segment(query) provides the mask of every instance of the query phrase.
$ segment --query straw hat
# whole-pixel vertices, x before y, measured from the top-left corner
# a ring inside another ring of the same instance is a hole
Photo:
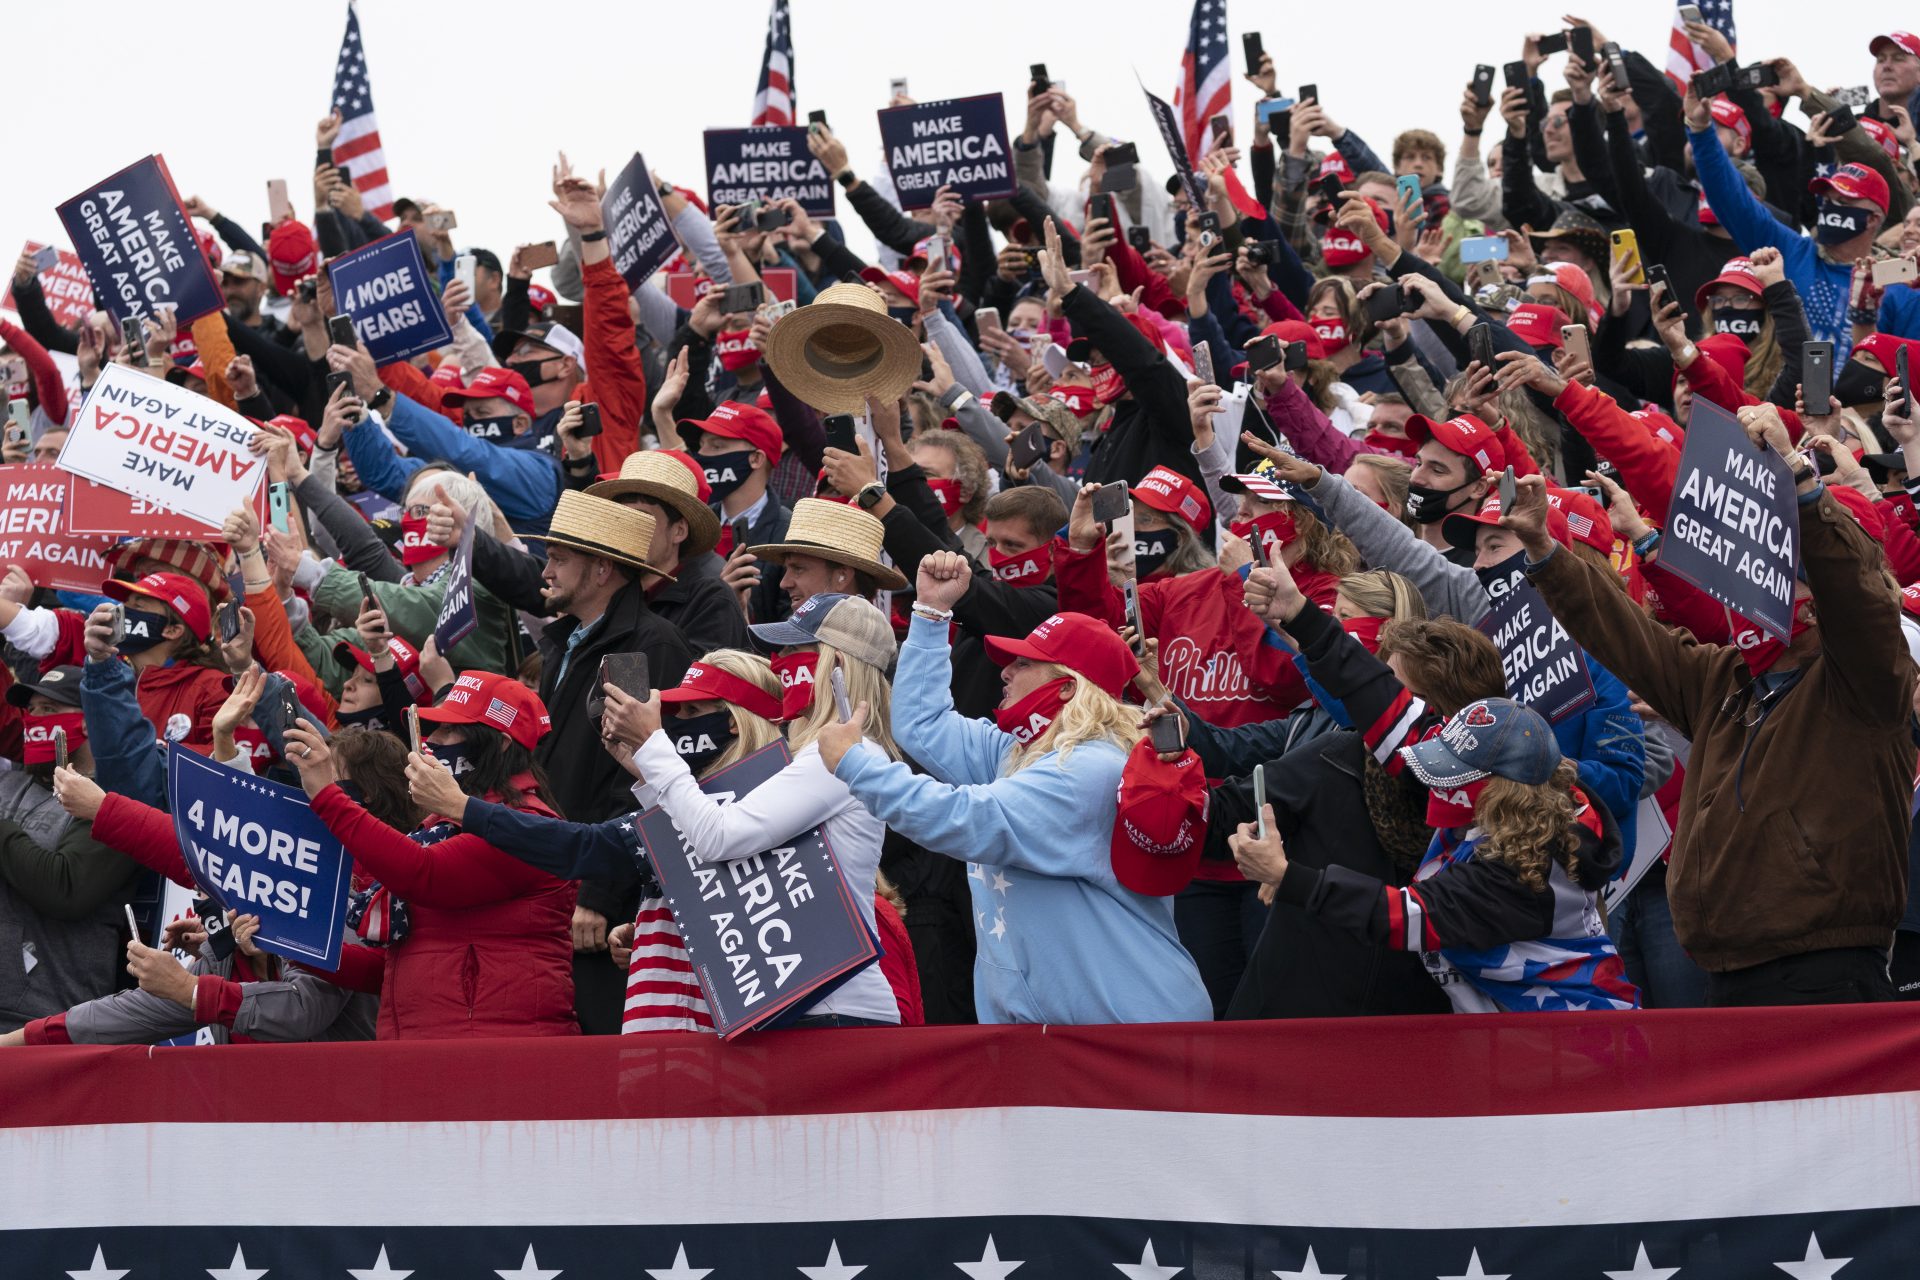
[[[867,399],[890,400],[905,394],[919,375],[923,355],[910,329],[891,318],[880,295],[862,283],[837,283],[820,292],[812,303],[788,314],[773,327],[764,358],[782,385],[812,407],[827,412],[861,412]]]
[[[907,586],[907,579],[896,569],[880,562],[885,527],[878,518],[847,504],[807,497],[795,503],[785,541],[748,548],[755,556],[781,563],[788,554],[802,554],[855,569],[873,576],[884,590],[901,590]]]
[[[561,494],[548,530],[543,533],[523,532],[517,536],[568,546],[590,555],[603,557],[648,572],[673,577],[645,560],[655,529],[654,517],[645,510],[569,489]]]
[[[682,559],[690,559],[711,550],[717,543],[720,527],[719,517],[700,498],[698,482],[687,465],[662,452],[642,451],[630,454],[623,462],[617,479],[598,482],[585,490],[587,496],[615,500],[625,495],[638,495],[662,503],[687,521],[689,533],[681,548]]]

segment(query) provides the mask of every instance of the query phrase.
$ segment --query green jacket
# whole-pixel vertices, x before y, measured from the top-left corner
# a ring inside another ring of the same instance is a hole
[[[393,632],[417,646],[424,645],[438,619],[444,595],[446,576],[443,572],[421,586],[377,581],[369,583]],[[472,669],[506,672],[508,627],[515,625],[510,608],[476,581],[473,585],[479,621],[475,630],[446,657],[456,670]],[[356,618],[360,609],[361,595],[358,574],[335,565],[327,571],[312,594],[313,612],[346,619]],[[317,661],[306,637],[299,640],[318,672],[336,671],[329,646],[324,663]],[[336,679],[345,679],[344,670]]]

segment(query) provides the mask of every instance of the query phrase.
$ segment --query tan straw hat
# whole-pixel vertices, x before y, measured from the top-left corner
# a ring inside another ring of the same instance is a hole
[[[562,491],[547,533],[520,532],[517,536],[564,545],[590,555],[603,557],[648,572],[673,577],[645,560],[655,529],[654,517],[646,511],[574,490]]]
[[[879,519],[850,505],[816,498],[804,498],[795,503],[785,541],[748,548],[755,556],[781,563],[788,554],[807,555],[872,575],[884,590],[901,590],[907,586],[907,580],[898,570],[880,562],[885,527]]]
[[[716,546],[720,528],[719,518],[700,498],[698,481],[687,465],[670,454],[656,451],[643,451],[630,454],[623,462],[617,479],[601,481],[584,490],[588,496],[616,500],[625,495],[639,495],[658,502],[678,513],[687,523],[689,531],[680,553],[683,561],[704,553]]]
[[[923,354],[910,329],[892,318],[879,294],[862,283],[838,283],[820,292],[812,303],[788,314],[774,325],[764,357],[782,385],[807,404],[825,412],[862,412],[867,399],[892,400],[904,395],[920,374]]]

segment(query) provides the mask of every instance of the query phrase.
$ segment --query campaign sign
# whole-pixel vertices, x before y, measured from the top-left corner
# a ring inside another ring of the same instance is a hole
[[[673,272],[665,277],[666,293],[677,306],[691,310],[715,284],[711,277],[685,272]],[[777,301],[792,301],[796,299],[797,287],[797,274],[792,268],[770,267],[760,269],[760,277],[770,298]]]
[[[632,289],[637,289],[678,251],[679,245],[644,158],[638,152],[608,187],[602,202],[602,215],[615,267]]]
[[[452,555],[441,608],[433,633],[438,653],[449,654],[476,629],[478,621],[477,604],[474,593],[472,574],[473,549],[476,527],[472,519],[464,522],[459,542]]]
[[[1708,401],[1696,397],[1659,553],[1659,563],[1704,593],[1783,642],[1790,639],[1795,579],[1801,563],[1799,509],[1790,468],[1773,450],[1755,447],[1732,414]]]
[[[1012,195],[1016,190],[1003,102],[1000,93],[880,109],[878,119],[887,166],[903,210],[929,208],[941,186],[951,186],[964,201],[982,200]]]
[[[38,273],[42,294],[49,312],[57,323],[67,328],[76,328],[94,309],[93,289],[84,265],[78,255],[66,250],[56,250],[58,258],[54,265]],[[18,312],[19,308],[15,300],[11,275],[9,275],[5,296],[0,305]],[[35,254],[46,246],[40,242],[28,240],[23,251],[27,255]]]
[[[77,536],[68,531],[65,520],[66,494],[74,478],[51,463],[27,463],[0,466],[0,565],[20,564],[37,586],[97,594],[102,581],[111,576],[105,557],[114,540],[104,536]]]
[[[654,808],[638,818],[639,833],[681,931],[689,957],[723,1040],[768,1024],[785,1011],[803,1008],[879,956],[880,950],[820,828],[813,829],[784,846],[730,862],[705,862],[690,848],[664,808]],[[731,803],[784,769],[791,759],[785,743],[779,741],[702,781],[701,789],[719,803]]]
[[[787,198],[796,199],[808,216],[835,216],[835,188],[832,177],[808,148],[806,127],[770,126],[750,128],[704,130],[709,205],[739,205],[755,200],[763,202]]]
[[[265,459],[249,453],[248,444],[258,429],[243,415],[208,398],[117,363],[104,366],[62,448],[57,466],[219,530],[232,509],[252,502],[266,476]]]
[[[219,282],[199,243],[162,158],[154,154],[122,170],[58,206],[57,211],[92,284],[97,303],[119,319],[152,317],[158,307],[173,306],[182,329],[195,318],[221,310],[225,304]]]
[[[1508,695],[1555,723],[1590,704],[1597,696],[1583,650],[1557,621],[1535,587],[1522,576],[1510,576],[1494,596],[1491,610],[1476,626],[1493,640],[1500,652]]]
[[[208,535],[203,523],[102,484],[69,475],[65,513],[65,529],[70,536],[103,535],[111,538],[136,537],[203,539]],[[251,504],[262,529],[268,525],[268,486],[260,485]]]
[[[262,924],[253,942],[262,949],[325,971],[338,968],[351,872],[351,858],[311,809],[304,791],[229,768],[174,742],[168,751],[168,797],[179,845],[198,886],[224,910],[257,915]]]
[[[357,337],[377,365],[400,361],[447,344],[452,336],[412,228],[370,243],[329,262],[328,271],[337,310],[352,318]]]
[[[1148,101],[1150,112],[1169,154],[1177,174],[1185,185],[1197,208],[1206,208],[1204,184],[1196,178],[1185,144],[1179,116],[1171,105],[1142,86],[1142,90]]]

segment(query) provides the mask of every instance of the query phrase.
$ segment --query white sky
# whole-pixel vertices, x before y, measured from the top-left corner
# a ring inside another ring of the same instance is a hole
[[[700,129],[747,124],[764,40],[766,0],[660,3],[361,0],[361,20],[387,159],[398,193],[437,200],[458,211],[457,244],[488,246],[505,259],[515,243],[555,238],[562,229],[545,204],[554,150],[564,147],[580,170],[617,172],[636,149],[666,178],[705,193]],[[256,234],[266,214],[266,179],[285,177],[302,218],[310,217],[313,126],[326,108],[346,10],[344,0],[201,0],[170,13],[122,0],[81,6],[15,4],[8,15],[8,82],[14,125],[0,213],[0,251],[9,265],[23,240],[53,237],[65,246],[53,206],[145,154],[164,154],[183,196],[197,194]],[[791,0],[799,112],[824,107],[861,171],[878,166],[877,110],[896,75],[922,100],[1003,90],[1015,132],[1029,63],[1042,60],[1079,100],[1083,123],[1140,141],[1144,172],[1162,180],[1170,168],[1133,76],[1170,100],[1190,8],[1183,0],[1131,0],[1092,9],[1015,0],[924,3]],[[1229,0],[1230,61],[1242,71],[1241,32],[1260,29],[1285,91],[1316,80],[1328,111],[1384,154],[1398,129],[1421,126],[1458,140],[1457,102],[1474,65],[1517,59],[1523,30],[1560,25],[1556,4],[1469,6],[1422,0],[1280,5]],[[1828,87],[1869,81],[1868,39],[1900,19],[1866,0],[1737,0],[1742,60],[1791,55],[1811,82]],[[1607,35],[1663,64],[1672,7],[1661,0],[1580,0],[1579,9]],[[1250,138],[1255,90],[1237,79],[1232,107],[1239,135]],[[1055,179],[1078,177],[1079,160],[1062,147]],[[842,202],[856,249],[871,242]]]

